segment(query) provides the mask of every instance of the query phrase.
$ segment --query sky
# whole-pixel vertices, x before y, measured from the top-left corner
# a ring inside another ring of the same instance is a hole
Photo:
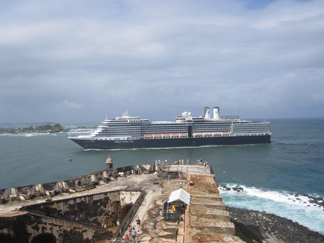
[[[295,118],[311,118],[324,117],[324,0],[303,1],[299,0],[205,0],[199,1],[185,0],[100,0],[88,1],[84,0],[12,1],[0,0],[0,123],[42,122],[47,121],[64,123],[83,122],[102,122],[106,117],[113,118],[127,111],[130,115],[153,120],[172,120],[186,110],[196,116],[203,115],[203,107],[220,107],[220,115],[237,115],[245,119]]]

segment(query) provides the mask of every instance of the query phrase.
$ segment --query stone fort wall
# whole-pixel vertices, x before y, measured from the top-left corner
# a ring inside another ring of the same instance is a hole
[[[114,168],[107,166],[106,170],[99,171],[82,176],[76,177],[76,178],[63,181],[46,183],[42,184],[24,186],[11,188],[11,193],[9,193],[9,189],[0,189],[0,203],[4,203],[8,202],[28,200],[37,197],[51,197],[57,195],[61,193],[71,193],[89,190],[101,184],[107,184],[111,180],[121,175],[124,176],[130,175],[132,172],[136,174],[138,173],[139,168],[141,168],[142,173],[152,173],[157,171],[156,165],[148,164],[149,165],[126,166]]]

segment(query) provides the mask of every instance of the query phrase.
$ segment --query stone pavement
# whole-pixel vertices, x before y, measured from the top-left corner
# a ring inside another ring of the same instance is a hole
[[[178,222],[168,222],[163,219],[161,212],[162,212],[163,202],[168,199],[168,195],[162,194],[160,189],[158,193],[155,191],[146,202],[143,203],[139,209],[137,215],[141,220],[141,225],[140,230],[137,234],[136,238],[136,242],[150,243],[167,242],[177,242],[177,234],[179,226]],[[131,226],[136,228],[136,218],[135,216]],[[147,195],[151,195],[149,191]],[[129,233],[127,231],[124,236]],[[183,222],[182,225],[183,228]]]
[[[154,215],[156,215],[157,211],[154,211],[154,208],[160,208],[161,205],[156,205],[157,198],[160,198],[162,193],[162,188],[158,185],[165,180],[158,179],[156,175],[153,175],[155,179],[145,180],[145,183],[141,182],[140,184],[142,187],[141,189],[146,190],[147,194],[131,223],[131,226],[137,229],[136,220],[138,216],[141,222],[141,226],[139,232],[137,231],[137,242],[150,242],[152,239],[150,232],[149,234],[150,229],[155,228],[151,220]],[[143,178],[150,175],[142,175]],[[163,200],[166,196],[162,196]],[[129,233],[127,231],[124,236]]]
[[[217,186],[214,180],[214,175],[199,173],[188,173],[191,181],[194,181],[193,186],[189,181],[176,179],[174,180],[164,180],[161,184],[163,190],[156,184],[147,188],[147,197],[139,209],[137,215],[133,220],[131,226],[135,228],[136,224],[135,220],[137,216],[142,220],[141,228],[136,237],[136,242],[148,242],[152,243],[169,242],[230,242],[243,243],[238,237],[234,236],[235,232],[234,226],[230,221],[229,215],[219,194]],[[173,222],[165,221],[162,214],[163,203],[168,199],[171,192],[181,188],[192,194],[190,206],[187,206],[185,211],[182,216],[184,220]],[[127,231],[124,236],[129,233]]]

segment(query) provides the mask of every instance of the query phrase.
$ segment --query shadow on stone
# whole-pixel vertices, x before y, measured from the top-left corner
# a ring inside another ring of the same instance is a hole
[[[241,223],[235,222],[234,221],[235,229],[235,235],[239,237],[244,241],[248,243],[253,243],[258,242],[262,243],[262,240],[265,238],[261,235],[263,234],[260,232],[259,228],[252,226],[245,225]]]

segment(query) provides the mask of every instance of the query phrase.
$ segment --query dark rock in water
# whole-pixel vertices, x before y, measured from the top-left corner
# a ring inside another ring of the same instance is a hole
[[[225,207],[229,212],[232,219],[235,218],[235,222],[244,224],[258,236],[262,240],[268,238],[267,234],[274,238],[279,242],[292,243],[303,242],[324,243],[324,236],[316,232],[312,231],[305,227],[291,220],[280,217],[272,214],[268,214],[264,211],[262,212],[244,209],[233,208],[231,207]]]
[[[232,187],[228,187],[224,185],[219,185],[219,187],[218,185],[219,189],[229,191],[231,190],[239,192],[243,191],[245,190],[241,187],[237,186],[230,188]]]
[[[233,187],[233,190],[239,192],[243,191],[243,188],[241,187]]]

